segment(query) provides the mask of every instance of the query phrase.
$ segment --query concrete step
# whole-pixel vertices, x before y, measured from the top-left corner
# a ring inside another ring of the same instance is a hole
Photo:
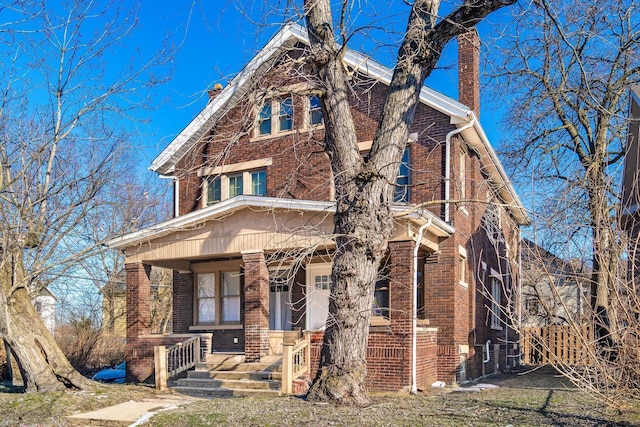
[[[222,371],[197,370],[193,371],[188,371],[188,378],[201,379],[237,380],[247,379],[256,380],[280,380],[282,377],[282,373],[277,371]]]
[[[226,397],[230,398],[235,397],[261,397],[280,396],[281,394],[279,390],[262,389],[236,389],[214,388],[192,387],[179,386],[171,388],[176,392],[190,396],[211,398],[216,397]]]
[[[282,384],[278,381],[266,380],[238,379],[223,379],[225,380],[207,378],[203,379],[199,378],[184,378],[177,381],[177,387],[194,387],[209,389],[215,388],[232,389],[248,389],[271,390],[279,390]]]

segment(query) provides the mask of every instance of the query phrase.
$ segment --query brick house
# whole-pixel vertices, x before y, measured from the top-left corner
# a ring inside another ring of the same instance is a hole
[[[153,345],[176,342],[179,334],[213,333],[212,352],[242,352],[248,363],[278,351],[272,340],[284,331],[299,329],[312,334],[312,373],[316,369],[327,313],[331,276],[333,196],[331,169],[323,147],[323,127],[320,106],[299,57],[308,44],[306,29],[294,24],[285,25],[225,88],[211,90],[209,103],[151,164],[152,171],[174,180],[175,218],[111,241],[110,246],[125,252],[127,277],[127,366],[129,379],[147,380],[153,377]],[[425,387],[437,379],[450,383],[480,376],[517,361],[516,337],[500,307],[513,307],[518,281],[519,227],[529,220],[479,122],[479,43],[475,29],[459,38],[460,103],[425,86],[398,177],[395,198],[396,226],[375,292],[368,355],[368,387],[377,390],[398,390],[411,386],[413,359],[418,386]],[[370,147],[392,71],[356,52],[347,49],[343,60],[353,76],[351,102],[361,153],[365,156]],[[173,335],[149,334],[149,273],[151,265],[173,269]]]

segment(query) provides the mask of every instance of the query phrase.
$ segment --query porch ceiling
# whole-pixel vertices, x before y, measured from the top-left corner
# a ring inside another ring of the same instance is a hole
[[[316,248],[320,250],[333,247],[335,243],[332,235],[335,204],[331,202],[310,201],[250,196],[239,196],[113,240],[107,243],[111,248],[123,250],[126,255],[126,262],[143,262],[178,269],[188,270],[190,260],[218,257],[238,256],[244,251],[261,250],[266,252],[285,251],[297,248]],[[393,240],[416,239],[418,227],[423,223],[430,222],[421,244],[435,252],[440,240],[449,236],[454,230],[430,213],[402,212],[407,208],[399,206],[393,209],[397,215]]]

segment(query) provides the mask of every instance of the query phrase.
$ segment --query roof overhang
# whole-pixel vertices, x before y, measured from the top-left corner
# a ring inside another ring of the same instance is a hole
[[[193,230],[200,227],[208,221],[222,220],[243,209],[249,209],[256,211],[314,213],[325,214],[329,217],[335,213],[335,202],[303,200],[241,195],[210,206],[123,236],[112,240],[107,243],[110,248],[124,250],[149,243],[154,240],[183,230]],[[407,211],[407,205],[394,205],[391,212],[398,221],[405,221],[414,225],[413,229],[417,229],[420,225],[428,224],[427,231],[435,238],[446,238],[455,232],[454,228],[440,220],[437,216],[429,211]],[[408,226],[409,236],[415,238],[412,228]]]

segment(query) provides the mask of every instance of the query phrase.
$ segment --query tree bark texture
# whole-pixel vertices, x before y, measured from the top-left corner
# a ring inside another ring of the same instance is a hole
[[[0,335],[9,347],[18,365],[27,391],[61,391],[68,388],[81,389],[86,388],[90,382],[73,368],[54,340],[31,302],[30,293],[25,284],[21,282],[23,276],[22,271],[22,259],[19,253],[10,254],[3,252],[0,273]]]
[[[319,370],[307,396],[309,400],[362,405],[370,403],[365,389],[366,369],[366,354],[374,290],[380,263],[386,252],[393,227],[391,208],[395,183],[424,80],[435,66],[445,44],[453,37],[466,31],[490,12],[514,2],[510,0],[499,1],[467,2],[441,22],[435,23],[439,0],[416,0],[413,5],[404,41],[400,48],[396,65],[379,124],[367,160],[360,153],[348,97],[350,88],[342,59],[343,51],[336,45],[329,0],[309,0],[304,2],[311,49],[309,60],[311,71],[321,92],[322,110],[325,127],[325,150],[330,158],[335,185],[336,205],[334,224],[336,247],[332,271],[332,286]]]

